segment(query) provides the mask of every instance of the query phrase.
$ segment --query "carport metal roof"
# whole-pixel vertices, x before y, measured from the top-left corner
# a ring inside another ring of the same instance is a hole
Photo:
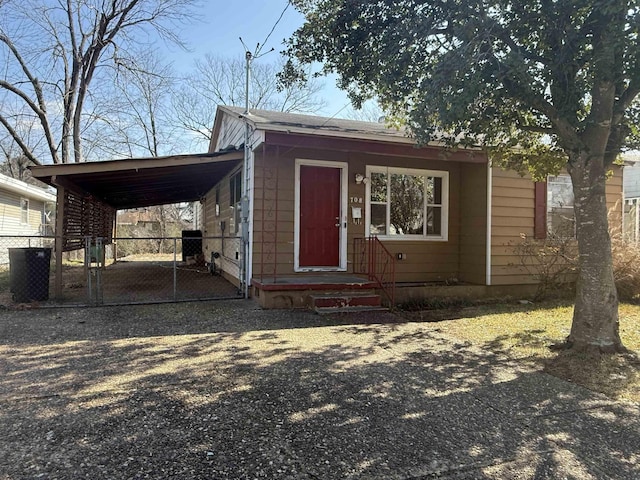
[[[59,186],[82,195],[88,195],[116,209],[125,209],[192,201],[200,199],[237,165],[243,160],[243,150],[230,151],[202,154],[178,155],[163,157],[141,158],[95,162],[35,166],[31,167],[33,176],[52,186]]]

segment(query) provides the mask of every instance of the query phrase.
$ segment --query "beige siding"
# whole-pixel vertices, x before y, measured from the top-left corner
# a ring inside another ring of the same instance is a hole
[[[43,201],[37,200],[12,192],[4,190],[0,190],[0,235],[28,236],[39,235],[42,233],[42,218],[45,205]],[[29,210],[28,223],[21,223],[21,198],[25,198],[29,199]]]
[[[306,159],[348,162],[348,198],[356,197],[364,199],[362,204],[348,202],[348,207],[361,206],[365,215],[365,184],[356,185],[354,177],[356,173],[365,173],[367,165],[388,166],[449,171],[449,241],[384,241],[385,246],[394,256],[402,252],[406,259],[396,262],[396,281],[401,282],[422,282],[443,281],[460,278],[462,270],[460,266],[461,256],[471,260],[477,246],[484,252],[485,230],[484,218],[486,210],[484,200],[473,203],[474,189],[486,181],[485,167],[437,160],[429,161],[382,155],[372,155],[361,152],[342,152],[299,148],[269,147],[266,151],[266,166],[261,149],[257,151],[255,163],[254,242],[253,275],[256,278],[294,274],[294,248],[295,158]],[[365,237],[365,222],[356,225],[349,216],[347,231],[347,272],[353,272],[354,252],[354,239]],[[469,208],[464,220],[469,222],[464,246],[460,244],[461,228],[461,214],[460,193],[463,185],[470,190],[465,199],[465,208]],[[471,266],[464,268],[464,275],[472,281],[478,280],[485,267],[482,253],[482,259],[473,258]],[[475,167],[481,174],[481,181],[475,180],[475,173],[470,171],[462,181],[460,171],[468,167]],[[479,239],[475,233],[475,229],[479,224],[483,232]],[[480,196],[485,197],[486,187],[481,187]]]
[[[270,150],[266,156],[260,150],[255,156],[254,164],[255,172],[255,190],[253,210],[254,214],[253,245],[253,277],[258,279],[275,275],[289,275],[293,273],[294,267],[294,157],[281,158],[279,152]]]
[[[203,224],[203,252],[208,262],[213,251],[221,254],[221,258],[217,262],[224,272],[234,278],[239,278],[239,258],[241,250],[240,232],[235,232],[234,208],[230,204],[230,178],[239,172],[241,168],[236,168],[218,184],[206,194],[202,204]],[[219,215],[216,215],[216,189],[219,193]],[[224,232],[221,227],[221,222],[225,223]]]
[[[470,164],[465,166],[461,169],[460,200],[460,238],[459,279],[464,283],[482,284],[486,282],[486,236],[487,196],[487,165]]]
[[[533,279],[519,263],[519,259],[514,253],[514,246],[522,241],[521,235],[532,237],[534,233],[534,182],[528,177],[522,177],[514,171],[506,171],[494,167],[492,177],[493,186],[492,195],[492,285],[526,284],[535,283]],[[620,167],[614,167],[612,176],[607,180],[607,205],[610,210],[610,225],[613,232],[620,224],[620,213],[622,206],[622,172]]]
[[[522,283],[524,279],[529,279],[524,270],[516,266],[518,260],[513,252],[513,245],[521,240],[520,234],[533,236],[534,214],[534,185],[530,178],[522,178],[515,172],[492,168],[492,218],[491,257],[492,261],[491,272],[491,281],[494,285],[517,283]]]

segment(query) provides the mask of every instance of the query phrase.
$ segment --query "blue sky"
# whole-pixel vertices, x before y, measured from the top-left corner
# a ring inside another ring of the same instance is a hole
[[[194,60],[209,53],[227,56],[243,56],[245,50],[239,39],[240,36],[252,52],[258,43],[262,44],[287,5],[287,0],[204,0],[197,13],[200,21],[195,22],[183,31],[181,36],[189,44],[190,52],[185,52],[172,47],[169,55],[178,73],[184,73],[190,69]],[[275,52],[263,56],[264,61],[276,60],[279,52],[283,50],[283,39],[288,38],[303,22],[303,17],[293,7],[289,6],[264,47],[263,51],[267,51],[273,47]],[[343,107],[349,103],[346,94],[335,88],[335,78],[328,78],[323,80],[324,86],[323,96],[328,106],[319,114],[332,116],[342,109],[342,115],[349,109]]]

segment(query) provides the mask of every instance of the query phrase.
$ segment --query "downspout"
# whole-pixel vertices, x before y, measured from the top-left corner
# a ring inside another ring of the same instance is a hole
[[[486,278],[485,282],[487,286],[491,286],[492,282],[492,250],[491,246],[492,240],[492,171],[491,160],[488,158],[487,167],[487,195],[486,226]]]

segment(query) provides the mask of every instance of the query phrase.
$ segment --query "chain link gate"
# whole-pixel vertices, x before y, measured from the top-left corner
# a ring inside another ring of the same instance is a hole
[[[88,303],[91,305],[99,305],[103,304],[102,271],[105,267],[104,260],[105,262],[103,241],[100,237],[94,240],[90,237],[85,237],[85,249],[84,256],[85,262],[87,294]]]
[[[211,237],[175,238],[146,237],[142,238],[116,238],[114,244],[106,244],[102,238],[87,238],[85,242],[85,260],[87,295],[88,303],[92,305],[127,304],[197,300],[208,300],[224,298],[238,298],[243,292],[233,281],[238,279],[240,239]],[[193,241],[203,245],[202,251],[192,255],[189,247]]]
[[[194,254],[183,251],[183,237],[115,238],[111,239],[84,237],[65,239],[66,243],[78,246],[73,250],[63,252],[58,273],[54,237],[21,236],[0,236],[0,305],[12,306],[21,303],[34,303],[40,306],[71,305],[101,305],[132,304],[242,298],[239,278],[241,239],[234,237],[204,237],[196,239],[203,246]],[[58,295],[55,284],[60,279],[61,290]],[[24,250],[30,256],[24,258],[17,256]],[[10,253],[14,258],[14,264],[10,266]]]

